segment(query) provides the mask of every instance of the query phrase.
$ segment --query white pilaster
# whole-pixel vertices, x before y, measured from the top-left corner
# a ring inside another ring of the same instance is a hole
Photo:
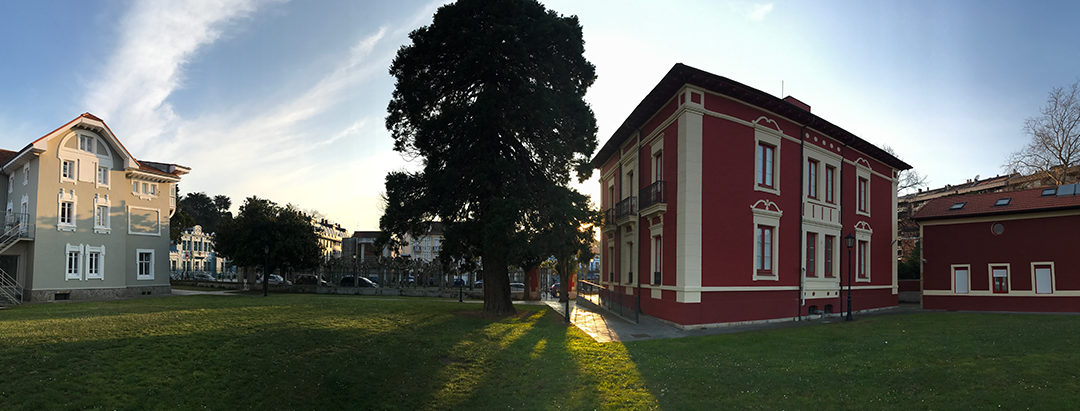
[[[682,113],[678,120],[678,172],[676,234],[676,301],[686,303],[699,303],[701,299],[700,291],[696,291],[701,285],[702,261],[702,144],[703,114],[687,110]],[[694,291],[685,291],[688,287]]]

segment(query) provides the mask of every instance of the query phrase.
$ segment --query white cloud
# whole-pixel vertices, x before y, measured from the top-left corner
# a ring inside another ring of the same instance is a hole
[[[774,3],[765,3],[763,4],[755,4],[751,6],[747,14],[747,18],[752,21],[763,21],[768,14],[772,11],[774,7]]]
[[[125,144],[138,151],[150,140],[168,131],[178,118],[167,98],[182,85],[182,68],[200,48],[217,41],[228,24],[250,16],[258,6],[256,0],[222,0],[195,2],[165,1],[139,1],[133,3],[133,9],[120,20],[118,47],[107,59],[107,64],[91,85],[84,98],[84,106],[108,121],[117,129],[124,130]]]

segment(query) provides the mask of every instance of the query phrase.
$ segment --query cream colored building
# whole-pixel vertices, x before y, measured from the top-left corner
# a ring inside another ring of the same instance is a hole
[[[321,252],[324,259],[337,258],[342,257],[342,240],[348,235],[346,230],[336,223],[331,222],[325,219],[321,219],[311,218],[311,224],[317,236]]]
[[[1,204],[6,204],[4,233],[0,240],[0,304],[11,304],[11,300],[42,301],[66,299],[112,298],[139,295],[169,294],[169,219],[176,207],[175,186],[189,169],[179,165],[135,160],[101,118],[85,113],[16,151],[0,150],[3,177],[0,181]]]
[[[431,222],[424,230],[421,234],[415,237],[410,233],[405,233],[404,242],[408,245],[402,246],[399,250],[399,255],[406,258],[428,262],[438,259],[439,254],[442,248],[444,237],[444,228],[442,222]]]

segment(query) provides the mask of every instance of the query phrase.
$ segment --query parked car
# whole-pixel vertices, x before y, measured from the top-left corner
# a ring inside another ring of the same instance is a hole
[[[291,285],[291,282],[283,279],[280,275],[274,274],[269,275],[268,283],[271,285]],[[262,282],[262,277],[260,276],[255,280],[260,283]]]
[[[330,284],[326,281],[319,277],[315,275],[309,274],[300,275],[295,279],[294,284],[299,285],[310,285],[329,286]]]
[[[343,276],[339,282],[339,286],[344,287],[350,287],[373,288],[378,288],[378,285],[373,282],[369,279],[364,277],[354,277],[356,276]]]
[[[524,292],[525,290],[525,284],[523,283],[513,282],[515,283],[510,283],[510,290],[512,293],[517,292]]]
[[[454,287],[462,287],[465,285],[465,281],[461,278],[455,278],[454,283],[453,282]]]
[[[207,273],[196,273],[193,278],[194,280],[199,281],[216,281],[216,280],[211,274]]]
[[[483,280],[479,280],[475,282],[474,281],[473,287],[478,288],[483,288]]]

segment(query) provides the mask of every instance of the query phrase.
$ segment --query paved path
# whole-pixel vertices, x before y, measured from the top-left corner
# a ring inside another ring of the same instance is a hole
[[[648,315],[641,315],[637,325],[608,312],[583,305],[579,305],[571,300],[571,323],[593,338],[596,342],[609,342],[616,341],[623,342],[664,338],[675,338],[734,333],[748,331],[788,328],[840,322],[842,318],[834,317],[819,319],[805,319],[801,321],[788,321],[757,324],[735,325],[693,329],[682,329]],[[857,314],[856,317],[906,313],[922,311],[916,306],[906,304],[896,308]],[[556,301],[543,301],[561,316],[565,316],[564,304]]]

